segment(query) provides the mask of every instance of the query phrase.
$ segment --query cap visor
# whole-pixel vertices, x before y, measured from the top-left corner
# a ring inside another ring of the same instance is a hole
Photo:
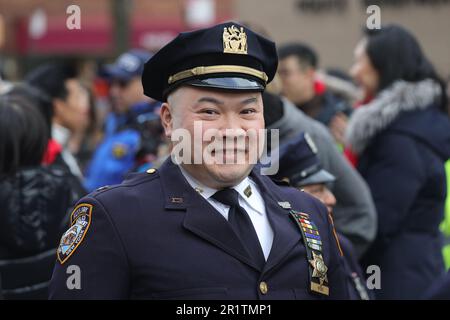
[[[316,184],[330,183],[335,181],[336,179],[333,175],[323,169],[311,175],[306,178],[301,180],[294,184],[301,186]]]
[[[213,88],[217,89],[230,90],[255,91],[264,91],[265,87],[257,81],[244,78],[236,77],[219,77],[221,78],[216,78],[196,79],[188,81],[186,84],[197,87]]]

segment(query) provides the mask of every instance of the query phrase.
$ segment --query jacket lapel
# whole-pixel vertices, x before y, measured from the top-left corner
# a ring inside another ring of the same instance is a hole
[[[165,208],[168,210],[185,210],[186,212],[183,227],[203,239],[213,244],[234,257],[259,271],[261,271],[253,261],[225,218],[188,184],[177,165],[173,164],[169,157],[161,167],[159,172],[165,198]]]
[[[265,200],[266,212],[274,234],[273,244],[266,264],[264,268],[264,273],[267,273],[281,263],[288,255],[295,245],[297,245],[301,239],[301,235],[295,223],[290,216],[288,210],[281,207],[278,203],[286,201],[282,196],[277,194],[274,192],[273,183],[267,177],[263,177],[255,173],[255,169],[254,169],[251,176],[254,181],[258,184],[263,194],[268,195],[263,199]]]

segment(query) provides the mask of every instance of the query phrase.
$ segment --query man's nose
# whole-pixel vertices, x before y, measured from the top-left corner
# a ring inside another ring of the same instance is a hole
[[[336,204],[336,199],[332,192],[328,189],[326,189],[325,192],[325,204],[330,207],[334,207]]]
[[[239,132],[240,130],[244,130],[245,128],[244,124],[242,120],[239,116],[235,114],[230,112],[231,113],[224,113],[221,118],[220,121],[221,121],[219,130],[223,131],[227,131],[225,130]]]
[[[218,127],[218,135],[222,138],[224,143],[245,143],[246,132],[241,119],[233,115],[227,114],[229,115],[223,115],[220,120],[220,123]]]

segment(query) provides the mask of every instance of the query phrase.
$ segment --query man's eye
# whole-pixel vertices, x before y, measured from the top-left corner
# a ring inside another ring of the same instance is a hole
[[[321,194],[323,192],[323,188],[321,187],[317,187],[319,188],[315,188],[313,192],[316,194]]]
[[[246,109],[240,112],[243,114],[251,114],[256,112],[256,110],[254,109]]]
[[[205,109],[200,112],[206,114],[211,115],[215,115],[219,113],[215,110],[211,109]]]

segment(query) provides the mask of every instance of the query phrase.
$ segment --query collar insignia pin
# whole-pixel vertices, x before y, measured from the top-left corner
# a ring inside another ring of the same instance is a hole
[[[247,198],[251,196],[252,194],[251,186],[250,185],[246,187],[244,191],[244,193],[247,197]]]

